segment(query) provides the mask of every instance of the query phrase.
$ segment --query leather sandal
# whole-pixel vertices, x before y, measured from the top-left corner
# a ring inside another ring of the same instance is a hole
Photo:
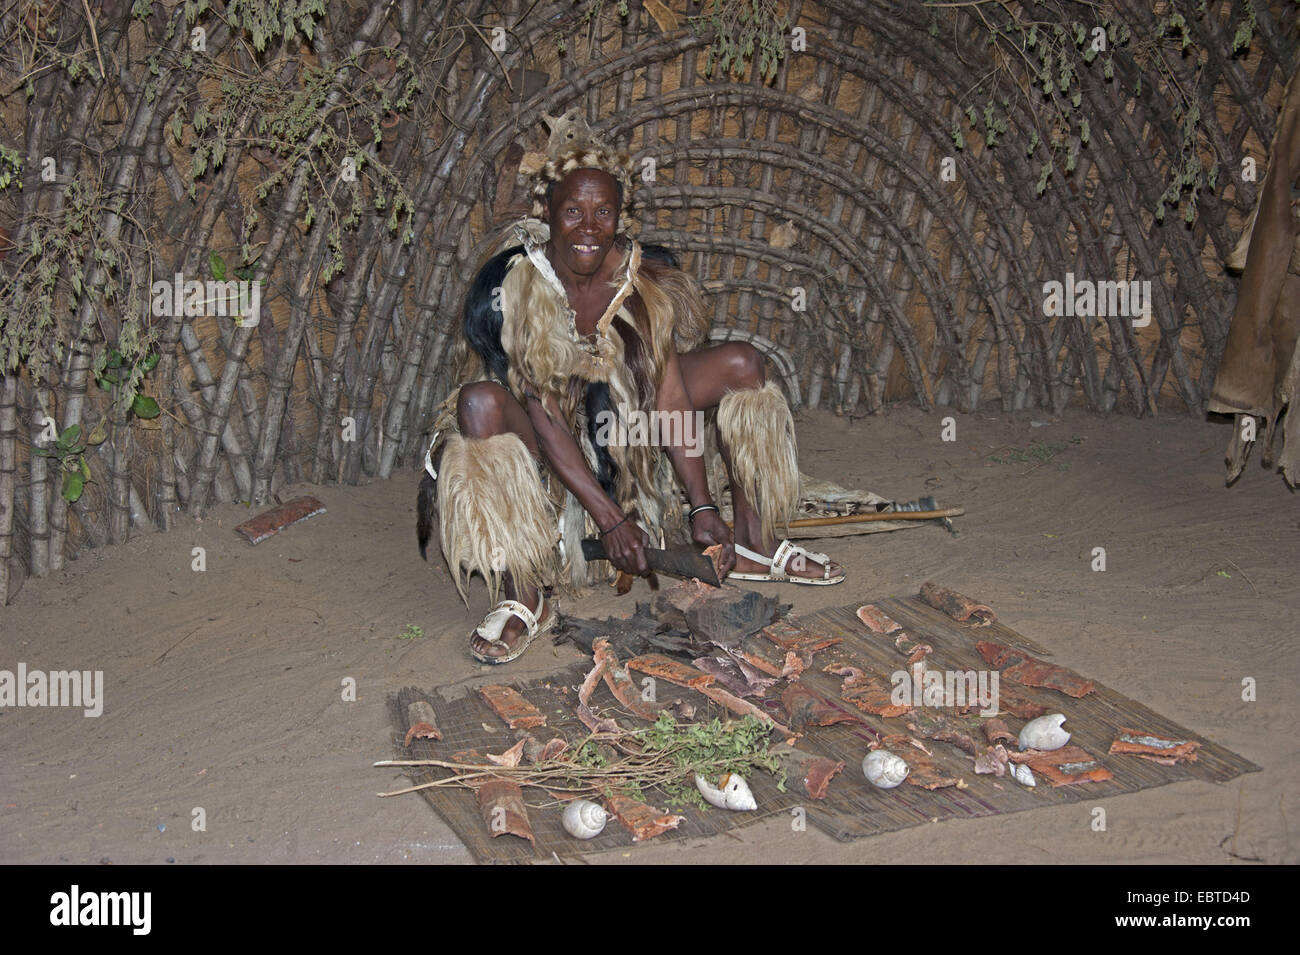
[[[843,572],[831,578],[830,573],[831,560],[827,555],[807,549],[788,540],[783,540],[771,559],[738,544],[733,547],[737,555],[769,567],[769,573],[751,573],[733,572],[728,575],[728,579],[764,582],[787,582],[796,584],[821,586],[839,584],[847,578]],[[798,561],[811,561],[821,564],[823,568],[823,576],[819,578],[806,577],[790,575],[787,571],[791,559]]]
[[[490,665],[497,665],[511,662],[523,654],[537,637],[547,632],[553,627],[555,614],[549,612],[544,620],[539,621],[537,615],[545,609],[546,596],[538,587],[539,604],[535,612],[521,602],[510,599],[503,600],[486,615],[474,634],[490,644],[508,646],[501,636],[510,617],[517,617],[525,623],[526,629],[513,649],[500,656],[490,656],[475,650],[471,641],[470,654],[480,662]]]

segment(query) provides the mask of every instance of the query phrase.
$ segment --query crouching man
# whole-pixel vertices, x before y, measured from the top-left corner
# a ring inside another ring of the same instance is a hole
[[[422,555],[433,528],[435,496],[442,550],[464,599],[469,576],[477,570],[500,601],[470,636],[471,655],[489,665],[512,661],[554,623],[554,610],[542,589],[567,569],[579,585],[588,581],[579,541],[599,535],[613,567],[630,574],[647,574],[646,547],[662,545],[665,507],[676,507],[674,476],[688,495],[691,535],[699,546],[720,545],[719,574],[733,579],[834,585],[845,576],[831,559],[776,538],[798,504],[799,477],[792,417],[781,391],[765,379],[761,355],[745,342],[702,347],[708,324],[697,284],[658,250],[645,250],[626,233],[631,186],[629,159],[591,143],[559,150],[536,175],[534,216],[513,227],[518,244],[493,257],[476,275],[466,302],[462,332],[466,371],[440,422],[421,485],[417,533]],[[684,427],[669,442],[608,440],[608,435],[644,435],[629,418],[694,421],[696,412],[714,409],[733,503],[734,536],[711,499],[704,460]]]

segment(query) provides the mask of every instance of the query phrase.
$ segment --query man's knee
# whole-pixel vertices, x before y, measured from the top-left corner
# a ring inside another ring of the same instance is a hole
[[[763,387],[765,380],[764,359],[760,352],[749,342],[733,342],[725,345],[726,351],[727,374],[733,389]]]
[[[460,391],[457,404],[457,415],[459,430],[467,437],[487,437],[500,432],[504,423],[506,402],[510,397],[503,387],[492,381],[478,381],[463,386]]]

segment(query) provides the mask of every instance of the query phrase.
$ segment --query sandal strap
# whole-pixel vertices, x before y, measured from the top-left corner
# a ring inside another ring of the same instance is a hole
[[[537,615],[525,605],[518,601],[506,598],[490,611],[476,630],[477,635],[491,644],[505,644],[500,638],[509,616],[517,616],[525,623],[527,630],[531,633],[538,627]],[[544,595],[539,595],[544,603]]]
[[[764,555],[751,550],[737,543],[733,545],[735,554],[766,566],[771,567],[773,561]]]
[[[823,575],[822,579],[830,579],[830,567],[832,562],[830,557],[823,553],[809,550],[799,546],[798,551],[807,559],[822,565],[823,569]]]
[[[771,561],[773,572],[788,577],[787,566],[790,558],[804,550],[787,539],[782,541],[776,550]]]

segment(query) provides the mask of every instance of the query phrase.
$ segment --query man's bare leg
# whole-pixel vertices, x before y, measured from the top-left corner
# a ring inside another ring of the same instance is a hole
[[[743,342],[731,342],[680,355],[679,361],[683,378],[693,406],[701,412],[716,407],[728,390],[760,389],[766,383],[762,356],[753,346]],[[778,541],[763,541],[760,517],[735,480],[730,451],[720,439],[719,448],[725,466],[732,495],[734,534],[736,543],[770,558],[774,555]],[[823,577],[824,565],[807,559],[800,568],[787,566],[788,575],[818,579]],[[764,573],[770,568],[737,554],[735,571],[743,573]],[[843,571],[833,560],[830,564],[830,576],[835,577]]]
[[[482,381],[463,386],[457,405],[458,426],[462,435],[468,438],[485,438],[511,432],[519,437],[532,456],[540,460],[535,433],[525,410],[507,390],[495,382]],[[512,651],[528,628],[518,616],[512,616],[508,620],[500,636],[502,643],[490,643],[475,633],[471,639],[471,648],[482,656],[501,657]],[[537,587],[517,587],[512,575],[506,573],[503,577],[504,597],[520,602],[532,610],[537,610],[539,596]],[[549,606],[543,606],[536,616],[540,622],[551,612]]]

